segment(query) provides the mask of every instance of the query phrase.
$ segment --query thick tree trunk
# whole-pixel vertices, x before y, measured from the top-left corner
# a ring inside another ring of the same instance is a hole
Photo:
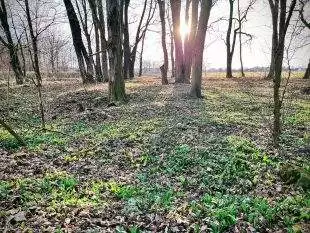
[[[209,18],[212,5],[212,0],[201,0],[201,10],[199,18],[198,26],[194,42],[193,51],[192,73],[192,77],[190,95],[193,97],[198,98],[202,98],[201,90],[202,74],[203,53],[204,51],[205,37]]]
[[[11,33],[9,24],[8,23],[7,13],[5,4],[4,0],[1,0],[0,18],[1,24],[1,25],[6,36],[7,42],[5,42],[3,38],[0,35],[0,41],[8,48],[10,56],[10,63],[14,72],[15,76],[16,82],[18,85],[23,84],[23,74],[18,56],[17,50],[17,46],[14,45]]]
[[[303,79],[310,79],[310,59],[305,73],[303,77]]]
[[[184,52],[185,72],[185,78],[186,80],[190,80],[191,71],[193,47],[193,42],[195,37],[195,33],[197,29],[198,12],[198,8],[199,0],[191,0],[192,9],[191,18],[191,28],[189,36],[188,34],[188,39],[185,41],[184,46]],[[186,1],[189,2],[189,0]]]
[[[272,40],[271,57],[269,71],[267,77],[266,75],[266,79],[273,79],[275,74],[275,62],[276,50],[278,42],[278,24],[279,4],[279,0],[275,0],[274,7],[271,8],[272,22],[272,31],[273,29],[272,36]]]
[[[180,22],[181,4],[181,0],[170,0],[172,16],[173,29],[175,49],[175,70],[176,68],[175,81],[177,83],[182,83],[186,82],[185,77],[185,69],[183,51],[182,40],[180,30]]]
[[[158,0],[159,10],[160,17],[161,23],[161,36],[162,46],[164,57],[164,63],[162,67],[161,65],[161,69],[162,83],[163,85],[167,85],[168,83],[167,75],[168,69],[168,55],[166,43],[166,33],[165,14],[165,2],[162,0]]]
[[[79,68],[83,82],[84,83],[92,83],[94,82],[93,73],[93,68],[91,60],[88,55],[82,39],[81,29],[79,23],[78,19],[75,12],[74,8],[71,2],[71,0],[63,0],[66,8],[67,14],[69,21],[73,42],[78,62]],[[85,61],[87,67],[86,71],[85,66],[84,61]]]
[[[123,30],[124,36],[124,57],[124,78],[127,79],[129,78],[129,72],[130,54],[130,50],[129,33],[129,29],[128,14],[128,10],[130,2],[130,0],[125,0],[124,3],[125,4],[124,9],[124,26]]]
[[[233,78],[232,69],[232,57],[230,53],[228,54],[227,55],[227,59],[226,74],[226,78]]]
[[[125,101],[126,99],[125,90],[125,86],[123,74],[122,59],[123,54],[122,53],[122,29],[121,31],[122,25],[122,16],[123,12],[121,7],[122,1],[120,0],[106,0],[107,15],[108,35],[108,41],[110,42],[109,47],[109,62],[110,66],[109,85],[109,97],[110,101]]]

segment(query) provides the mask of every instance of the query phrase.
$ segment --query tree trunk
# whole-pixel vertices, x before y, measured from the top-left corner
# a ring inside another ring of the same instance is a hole
[[[0,35],[0,41],[8,48],[10,56],[10,63],[14,72],[15,76],[16,82],[17,85],[23,84],[23,73],[20,64],[19,57],[18,59],[17,47],[14,45],[11,33],[9,24],[8,23],[7,13],[5,4],[4,0],[1,0],[1,2],[0,17],[1,25],[6,36],[7,42],[5,42],[3,38]]]
[[[45,129],[45,116],[43,103],[42,92],[42,79],[39,65],[38,48],[37,41],[38,37],[34,33],[31,16],[30,15],[29,3],[28,0],[25,0],[25,9],[27,20],[32,46],[33,52],[32,65],[34,69],[36,78],[36,82],[35,84],[37,88],[38,92],[39,104],[39,106],[41,118],[42,129]]]
[[[172,15],[172,21],[173,27],[175,54],[175,70],[176,68],[175,81],[177,83],[183,83],[186,81],[185,78],[185,67],[184,62],[183,51],[182,40],[180,30],[180,22],[181,4],[181,0],[170,0],[171,9]]]
[[[145,23],[143,27],[142,26],[143,19],[146,11],[146,8],[148,0],[144,0],[144,6],[143,8],[141,17],[139,22],[134,44],[132,50],[130,54],[129,69],[129,77],[132,78],[134,77],[134,71],[136,58],[137,50],[138,46],[140,42],[143,37],[147,32],[148,27],[154,15],[156,9],[156,5],[154,6],[153,7],[155,0],[150,0],[150,3],[147,17]]]
[[[83,18],[82,13],[80,10],[80,8],[77,0],[75,0],[76,2],[76,4],[82,27],[86,39],[87,49],[87,56],[89,59],[89,64],[87,64],[87,69],[89,73],[93,76],[94,74],[94,69],[95,63],[92,55],[93,53],[91,40],[91,36],[89,32],[88,31],[88,12],[86,4],[86,0],[81,0],[82,8],[84,16],[84,21]],[[84,62],[88,63],[87,61]]]
[[[78,19],[75,12],[74,8],[71,2],[71,0],[63,0],[65,5],[72,35],[73,43],[77,58],[80,72],[84,84],[88,83],[92,83],[94,82],[93,73],[93,69],[92,63],[88,55],[82,39],[81,29],[79,23]],[[84,59],[87,67],[87,71],[85,68]]]
[[[278,24],[279,4],[279,0],[275,0],[275,3],[273,8],[271,8],[272,22],[272,31],[273,29],[272,36],[272,43],[271,54],[271,58],[269,70],[268,74],[266,77],[266,79],[273,79],[275,74],[275,61],[276,51],[278,40]]]
[[[188,34],[188,38],[184,43],[184,52],[185,72],[185,78],[186,80],[190,80],[191,71],[193,47],[193,42],[195,38],[195,33],[197,30],[198,10],[198,8],[199,0],[191,0],[192,4],[191,23],[191,28],[189,36]],[[189,2],[189,0],[186,1]]]
[[[164,57],[164,63],[162,67],[161,65],[161,69],[162,83],[163,85],[167,85],[168,83],[167,75],[168,67],[168,54],[166,44],[166,33],[165,14],[165,2],[162,0],[157,0],[159,7],[159,11],[161,23],[161,32],[162,46]]]
[[[171,31],[170,41],[170,45],[171,45],[170,49],[170,53],[171,67],[171,77],[175,77],[175,66],[174,51],[174,41],[172,32]]]
[[[238,15],[239,31],[239,51],[240,65],[241,77],[245,77],[244,69],[243,65],[242,52],[242,26],[241,17],[240,4],[240,0],[238,0]]]
[[[101,65],[101,59],[100,52],[101,54],[100,47],[100,34],[99,36],[100,30],[100,24],[97,14],[98,16],[98,7],[95,0],[89,0],[89,4],[92,14],[93,21],[94,25],[95,39],[95,51],[96,49],[95,58],[96,61],[95,66],[96,79],[98,82],[102,82],[103,81]]]
[[[107,55],[107,46],[105,34],[105,23],[103,11],[102,0],[99,0],[98,3],[99,24],[100,33],[101,49],[102,74],[103,74],[104,81],[108,81],[108,74]]]
[[[226,47],[227,61],[226,74],[226,78],[231,78],[233,77],[232,72],[232,61],[233,55],[231,51],[232,50],[231,45],[231,36],[232,30],[233,12],[233,6],[234,0],[229,0],[230,7],[229,10],[229,16],[228,27],[226,37]]]
[[[0,125],[6,130],[18,141],[20,145],[25,146],[26,146],[26,144],[24,140],[11,128],[13,127],[11,127],[2,120],[0,118]]]
[[[144,50],[145,36],[147,34],[144,34],[142,39],[141,50],[140,55],[139,68],[139,72],[138,77],[141,77],[143,73],[143,54]]]
[[[310,59],[305,73],[303,77],[303,79],[309,79],[310,77]]]
[[[123,13],[121,5],[123,3],[119,0],[106,0],[107,16],[108,36],[108,40],[110,43],[108,47],[109,55],[110,72],[109,79],[109,97],[110,101],[125,101],[126,99],[125,90],[125,86],[123,74],[122,59],[123,54],[122,53],[122,38],[121,40],[122,32],[121,30],[122,26],[122,15]]]
[[[170,52],[171,68],[171,77],[175,77],[175,67],[174,50],[174,42],[173,31],[171,22],[169,13],[169,9],[167,12],[167,17],[169,25],[170,37]]]
[[[279,148],[279,139],[281,132],[281,116],[282,100],[280,96],[280,91],[282,76],[283,54],[284,54],[285,38],[288,26],[294,10],[296,5],[296,0],[292,0],[287,14],[287,0],[280,0],[280,10],[278,15],[279,0],[275,0],[274,4],[272,0],[269,0],[269,2],[272,14],[273,26],[278,30],[274,31],[277,35],[274,45],[275,50],[274,63],[274,77],[273,81],[274,85],[273,87],[274,93],[273,92],[274,103],[274,107],[273,112],[274,116],[273,135],[273,141],[275,148]],[[277,23],[279,18],[279,27],[277,27],[278,23]]]
[[[130,2],[130,0],[125,0],[124,3],[125,4],[124,9],[124,29],[123,27],[124,33],[124,46],[124,78],[127,79],[129,78],[129,70],[130,54],[130,50],[129,33],[129,29],[128,14],[128,10]]]
[[[201,90],[202,74],[203,53],[204,51],[205,37],[209,18],[212,5],[212,0],[201,0],[201,10],[199,18],[198,26],[196,34],[194,41],[193,50],[192,73],[192,77],[190,95],[193,97],[198,98],[202,98]]]

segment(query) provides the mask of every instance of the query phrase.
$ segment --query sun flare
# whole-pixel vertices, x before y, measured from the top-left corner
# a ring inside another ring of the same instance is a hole
[[[184,39],[190,32],[190,27],[185,23],[181,23],[180,29],[180,33],[182,38],[183,41]]]

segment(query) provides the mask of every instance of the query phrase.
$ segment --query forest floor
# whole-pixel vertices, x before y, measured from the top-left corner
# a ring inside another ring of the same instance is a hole
[[[0,232],[208,232],[310,232],[310,196],[309,187],[303,179],[309,178],[310,168],[310,96],[302,93],[302,88],[308,85],[305,80],[293,78],[288,86],[283,112],[283,131],[281,139],[281,149],[277,153],[271,145],[272,105],[272,82],[255,77],[229,80],[218,77],[204,79],[203,86],[204,99],[193,99],[188,97],[189,84],[161,86],[159,78],[143,77],[125,83],[129,99],[128,103],[108,107],[106,83],[83,87],[77,79],[69,78],[44,81],[44,97],[48,132],[41,131],[37,95],[32,85],[12,86],[8,97],[6,83],[0,85],[0,105],[2,113],[13,127],[26,141],[27,147],[20,147],[4,129],[0,128]],[[290,177],[281,174],[292,167],[299,170]]]

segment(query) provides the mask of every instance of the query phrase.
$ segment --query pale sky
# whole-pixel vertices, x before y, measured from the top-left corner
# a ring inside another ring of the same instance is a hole
[[[271,18],[269,6],[266,0],[257,0],[253,10],[250,11],[248,15],[248,20],[243,27],[245,32],[252,34],[254,37],[251,43],[243,45],[243,59],[245,67],[264,66],[268,66],[270,62],[271,34],[272,33],[271,24]],[[213,23],[213,31],[208,32],[206,40],[206,46],[204,55],[205,65],[209,68],[226,68],[226,49],[224,41],[225,35],[227,28],[227,21],[222,21],[214,25]],[[149,32],[146,39],[144,57],[147,60],[159,62],[164,58],[161,51],[161,41],[160,34],[158,33]],[[221,17],[228,17],[229,11],[227,0],[222,0],[217,3],[217,5],[212,8],[209,22],[213,22]],[[297,67],[301,66],[306,67],[307,64],[310,57],[310,46],[307,46],[298,50],[291,62],[293,66]],[[233,68],[238,68],[240,67],[238,46],[236,46],[233,62]],[[247,0],[241,0],[241,6],[249,1]],[[310,30],[304,32],[310,39]],[[168,37],[166,42],[170,42]],[[161,28],[156,27],[158,31]],[[290,40],[288,36],[286,40]],[[309,9],[306,10],[310,13]]]
[[[270,62],[271,38],[272,29],[271,26],[271,17],[269,7],[267,0],[257,0],[253,9],[249,11],[247,21],[243,26],[243,31],[253,35],[253,40],[249,43],[243,45],[243,61],[245,69],[257,66],[269,66]],[[226,68],[226,47],[223,39],[226,37],[227,23],[227,19],[211,25],[212,29],[207,32],[206,43],[204,54],[204,67],[208,69],[211,68]],[[158,10],[155,14],[157,22],[149,28],[152,30],[147,33],[146,38],[143,57],[145,61],[159,64],[163,62],[163,55],[161,47],[161,40],[159,16]],[[135,36],[137,23],[142,10],[143,4],[143,0],[131,0],[129,15],[131,24],[129,26],[132,45]],[[228,0],[219,0],[217,4],[212,8],[209,23],[212,23],[222,17],[228,19],[229,9]],[[291,62],[291,66],[296,67],[306,67],[310,58],[310,45],[298,49]],[[240,68],[238,39],[237,39],[235,52],[233,60],[233,68]],[[310,30],[304,30],[303,38],[310,38]],[[69,24],[63,25],[64,34],[69,33]],[[168,53],[170,50],[170,38],[168,34],[167,37]],[[241,8],[246,5],[249,0],[241,0]],[[306,15],[310,17],[310,8],[306,9]],[[167,34],[169,30],[169,26],[166,24]],[[180,18],[184,21],[184,16]],[[296,42],[299,47],[300,42]],[[289,34],[286,39],[289,40]],[[138,67],[138,58],[136,64]],[[246,40],[245,36],[242,40]],[[236,7],[235,12],[238,11]]]

